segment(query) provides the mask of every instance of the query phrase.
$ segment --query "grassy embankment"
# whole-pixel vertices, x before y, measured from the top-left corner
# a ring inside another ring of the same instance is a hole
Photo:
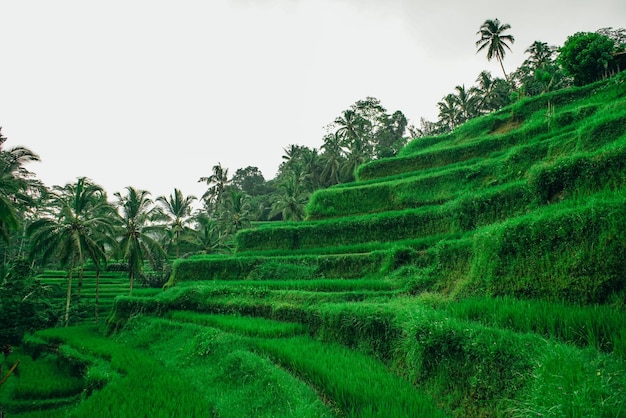
[[[445,136],[416,139],[397,157],[375,161],[359,168],[357,182],[316,192],[308,207],[309,221],[262,226],[238,233],[236,256],[206,256],[176,261],[169,289],[152,297],[117,297],[109,323],[110,337],[99,336],[93,346],[85,342],[84,329],[42,331],[30,340],[29,351],[56,344],[66,364],[86,354],[94,357],[76,375],[84,379],[83,400],[66,408],[76,416],[86,416],[86,411],[100,411],[100,416],[125,416],[133,410],[167,414],[177,410],[209,416],[435,416],[619,416],[626,413],[626,311],[626,95],[611,80],[519,101],[513,106],[469,122]],[[172,398],[178,391],[188,393],[180,402]]]

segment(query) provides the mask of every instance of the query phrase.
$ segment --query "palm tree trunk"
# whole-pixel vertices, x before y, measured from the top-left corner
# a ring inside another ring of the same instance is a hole
[[[99,284],[100,270],[99,267],[96,271],[96,282],[95,295],[95,299],[94,322],[98,323],[98,318],[99,298]]]
[[[79,272],[79,278],[77,290],[77,303],[80,303],[81,293],[82,286],[83,282],[84,268],[84,266],[81,266]]]
[[[508,77],[504,68],[503,63],[501,59],[498,59],[498,63],[499,62],[504,75],[506,81],[508,81]]]
[[[65,317],[64,316],[65,327],[67,327],[69,322],[69,315],[71,299],[72,286],[73,272],[73,262],[70,268],[68,278],[68,285],[66,298]]]

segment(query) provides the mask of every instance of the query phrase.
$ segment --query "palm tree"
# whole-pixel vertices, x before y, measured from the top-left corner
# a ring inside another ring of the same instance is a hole
[[[223,197],[222,195],[225,189],[231,182],[228,178],[228,169],[224,169],[220,162],[217,165],[213,166],[212,171],[213,174],[207,177],[201,177],[197,182],[206,182],[209,187],[203,195],[201,199],[210,207],[211,205],[215,205],[219,206],[222,202]]]
[[[448,131],[452,131],[462,120],[461,111],[458,104],[456,96],[452,94],[448,94],[441,101],[437,103],[439,110],[439,123],[443,126],[445,126]]]
[[[557,48],[554,46],[550,46],[545,42],[535,41],[524,51],[530,55],[526,61],[530,67],[534,69],[541,68],[553,62],[553,58],[557,51]]]
[[[349,109],[344,111],[342,115],[336,118],[334,122],[336,126],[338,126],[336,133],[342,140],[342,145],[347,148],[351,147],[353,143],[367,141],[364,137],[364,132],[366,124],[366,120],[353,110]]]
[[[302,189],[302,182],[297,173],[291,172],[286,175],[278,186],[278,192],[272,205],[272,210],[270,213],[270,217],[276,216],[277,214],[281,214],[283,220],[298,221],[305,219],[305,208],[308,201],[308,193]]]
[[[336,133],[325,136],[324,143],[321,147],[322,151],[323,151],[320,157],[323,168],[321,174],[322,182],[328,186],[341,183],[341,168],[345,161],[343,154],[344,152],[341,146],[341,137]]]
[[[216,220],[210,217],[205,213],[198,213],[195,218],[196,225],[194,229],[197,243],[198,243],[204,253],[224,252],[228,252],[228,249],[225,244],[226,237],[223,230]]]
[[[225,231],[229,234],[234,234],[239,230],[250,226],[250,221],[249,217],[251,208],[249,201],[249,196],[244,192],[232,187],[227,189],[224,210],[222,213],[222,220],[226,226]]]
[[[0,126],[0,234],[6,242],[9,237],[9,231],[18,227],[19,222],[18,207],[23,204],[30,206],[32,202],[29,193],[36,188],[42,186],[31,180],[32,174],[24,168],[24,165],[30,162],[39,161],[39,157],[34,153],[28,149],[23,147],[15,147],[8,149],[3,149],[3,145],[7,138],[2,135]]]
[[[124,230],[123,235],[119,243],[122,257],[128,261],[129,271],[130,294],[132,294],[135,279],[141,276],[144,261],[148,260],[155,264],[157,256],[165,256],[165,252],[154,236],[161,228],[151,224],[153,210],[149,192],[128,186],[126,190],[126,194],[122,196],[119,192],[115,193],[121,213]]]
[[[189,230],[189,223],[191,222],[192,208],[192,204],[196,199],[194,195],[184,196],[180,190],[175,188],[173,194],[170,194],[169,198],[162,196],[158,197],[156,201],[161,204],[162,212],[167,221],[175,246],[175,252],[177,259],[179,256],[179,246],[182,234]]]
[[[470,88],[468,91],[463,84],[460,86],[456,86],[455,89],[457,91],[456,98],[456,103],[461,113],[461,121],[466,121],[472,118],[477,116],[479,112],[477,108],[478,103],[478,99],[475,88]]]
[[[28,227],[27,233],[31,240],[31,255],[41,254],[43,263],[53,255],[57,256],[62,264],[68,267],[68,285],[66,297],[65,318],[65,325],[68,326],[74,268],[79,267],[79,275],[78,298],[80,298],[80,291],[82,283],[84,265],[87,259],[91,259],[94,263],[99,274],[101,261],[106,259],[105,244],[113,241],[115,221],[112,208],[106,201],[106,195],[100,186],[95,184],[85,177],[80,177],[75,184],[69,184],[64,187],[55,187],[51,195],[50,214],[35,221]]]
[[[499,63],[506,79],[508,80],[502,61],[506,53],[504,49],[512,50],[507,42],[514,43],[514,39],[513,35],[502,33],[511,28],[510,24],[502,24],[501,26],[499,19],[487,19],[482,25],[476,35],[482,36],[476,43],[477,53],[487,48],[487,58],[489,62],[495,57]]]

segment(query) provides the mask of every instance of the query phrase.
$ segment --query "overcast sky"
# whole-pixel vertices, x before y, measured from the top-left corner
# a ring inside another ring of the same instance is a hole
[[[508,72],[517,68],[526,57],[525,50],[535,39],[560,47],[570,34],[607,27],[626,28],[626,0],[425,1],[411,0],[102,0],[0,0],[0,123],[8,147],[23,145],[40,155],[42,162],[28,166],[48,186],[65,184],[86,175],[112,194],[129,186],[148,190],[155,196],[171,194],[176,186],[186,194],[202,195],[206,188],[197,179],[211,174],[211,167],[219,162],[233,174],[239,168],[256,165],[268,180],[274,177],[285,148],[291,143],[320,148],[326,125],[356,101],[372,95],[391,113],[399,109],[418,127],[420,118],[437,120],[436,104],[457,85],[472,86],[481,70],[502,76],[497,62],[487,62],[484,53],[476,54],[477,31],[484,20],[496,18],[509,25],[516,40],[504,63]]]

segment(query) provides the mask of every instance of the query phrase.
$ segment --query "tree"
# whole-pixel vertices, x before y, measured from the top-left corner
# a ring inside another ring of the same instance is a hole
[[[221,163],[216,164],[218,165],[213,166],[211,175],[207,177],[201,177],[197,182],[206,182],[208,187],[207,191],[203,195],[201,199],[203,200],[208,208],[219,206],[222,202],[223,197],[222,195],[226,187],[230,184],[230,180],[228,178],[228,170],[222,167]]]
[[[277,193],[275,196],[270,217],[280,214],[283,220],[294,221],[299,221],[305,219],[305,208],[308,201],[308,193],[302,187],[302,182],[297,173],[291,172],[284,176],[282,180],[277,187]]]
[[[408,122],[404,114],[400,111],[396,111],[391,115],[384,114],[380,116],[381,127],[376,134],[375,143],[375,157],[382,158],[395,156],[407,142],[407,138],[405,134]]]
[[[256,196],[267,192],[267,190],[265,178],[259,168],[254,166],[247,166],[249,167],[237,169],[231,180],[232,184],[250,196]]]
[[[458,105],[457,98],[454,94],[448,94],[441,101],[436,104],[439,109],[439,123],[446,128],[446,131],[451,131],[462,122],[462,113]]]
[[[142,272],[144,261],[149,260],[154,267],[158,257],[164,257],[165,253],[162,247],[154,237],[161,228],[151,223],[154,214],[149,192],[128,186],[125,196],[116,191],[117,203],[120,209],[123,226],[123,234],[119,243],[122,257],[128,262],[129,272],[130,294],[132,295],[134,280],[140,277]]]
[[[613,40],[606,36],[598,33],[590,32],[579,32],[567,38],[567,39],[560,49],[557,61],[561,66],[566,74],[572,77],[575,85],[580,86],[596,81],[605,76],[613,69],[614,63],[613,53],[615,49],[615,45]]]
[[[511,49],[508,43],[514,43],[513,35],[503,33],[512,27],[508,24],[500,24],[499,19],[487,19],[482,25],[476,35],[480,35],[480,39],[476,43],[477,53],[485,49],[487,50],[487,58],[490,62],[494,57],[499,62],[505,78],[508,80],[506,72],[503,65],[503,60],[506,54],[505,48],[510,51]]]
[[[321,176],[322,182],[327,186],[341,183],[341,168],[345,161],[343,154],[343,150],[341,146],[341,137],[336,133],[330,133],[325,136],[321,147],[322,153],[320,157],[322,168]]]
[[[15,147],[4,150],[3,146],[7,138],[3,136],[0,128],[0,234],[6,243],[8,239],[10,230],[18,228],[20,207],[25,206],[30,206],[32,202],[29,192],[36,188],[40,188],[42,186],[32,180],[32,174],[23,165],[35,161],[39,161],[39,157],[34,153],[28,149],[23,147]]]
[[[226,191],[226,198],[224,202],[224,210],[222,211],[221,218],[225,225],[225,231],[229,234],[234,234],[241,229],[246,228],[250,226],[250,221],[249,217],[251,208],[249,201],[249,196],[244,192],[230,186]]]
[[[553,46],[549,46],[546,42],[534,41],[525,51],[529,56],[526,61],[530,68],[535,69],[542,68],[552,63],[555,55],[557,51],[557,47]]]
[[[49,289],[34,278],[28,260],[20,259],[14,262],[5,279],[0,281],[0,331],[0,345],[9,344],[20,344],[24,334],[55,326],[59,316],[58,309],[53,306],[50,301]]]
[[[179,255],[179,246],[182,235],[190,229],[189,225],[191,221],[192,209],[192,204],[196,199],[194,195],[184,196],[180,190],[175,188],[173,194],[170,194],[169,198],[164,196],[159,196],[156,200],[161,206],[163,216],[167,222],[167,226],[171,232],[172,240],[175,246],[175,254],[178,259]]]
[[[75,184],[68,184],[63,187],[56,186],[51,194],[50,211],[48,215],[33,222],[27,229],[27,233],[31,240],[31,255],[41,254],[43,263],[53,256],[57,256],[62,265],[68,266],[68,283],[64,322],[68,326],[71,301],[74,268],[79,267],[79,283],[77,295],[80,299],[80,291],[82,283],[84,266],[87,259],[92,259],[99,273],[100,262],[106,260],[105,243],[113,243],[115,220],[112,209],[106,200],[106,195],[102,188],[85,177],[80,177]]]

